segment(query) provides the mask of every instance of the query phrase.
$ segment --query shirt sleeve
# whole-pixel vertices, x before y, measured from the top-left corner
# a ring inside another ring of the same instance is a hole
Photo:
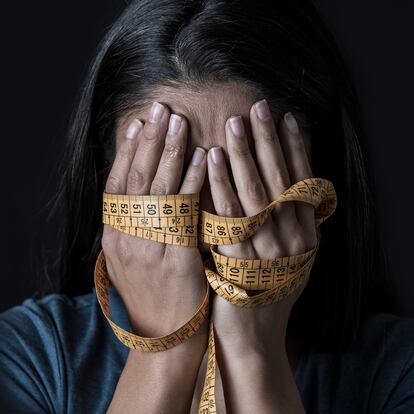
[[[61,365],[62,361],[58,338],[53,327],[53,322],[47,312],[32,299],[26,299],[22,305],[16,306],[0,314],[0,405],[2,412],[15,413],[49,413],[62,412],[58,406],[64,385]]]

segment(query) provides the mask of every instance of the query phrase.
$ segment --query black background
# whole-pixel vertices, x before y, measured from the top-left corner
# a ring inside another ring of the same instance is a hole
[[[33,294],[35,287],[33,265],[34,246],[54,232],[53,224],[45,226],[42,208],[55,190],[54,168],[62,147],[64,130],[75,96],[95,48],[104,31],[122,10],[126,3],[121,1],[95,0],[81,1],[77,0],[65,1],[57,1],[3,3],[3,10],[1,71],[3,83],[1,94],[2,125],[1,216],[3,220],[1,239],[0,311],[18,304]],[[368,133],[374,173],[379,191],[379,210],[382,227],[382,233],[399,294],[400,314],[414,317],[414,273],[411,261],[414,235],[412,198],[404,192],[413,190],[413,126],[414,62],[413,52],[414,34],[414,1],[349,1],[313,0],[335,35],[353,76],[362,106],[364,122]]]

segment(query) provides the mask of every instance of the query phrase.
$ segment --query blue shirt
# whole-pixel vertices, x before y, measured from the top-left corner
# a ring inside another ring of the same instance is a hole
[[[98,304],[94,287],[91,293],[72,298],[61,294],[50,294],[41,299],[27,299],[20,305],[9,309],[0,314],[0,413],[105,413],[110,403],[128,354],[128,349],[114,335]],[[307,413],[344,413],[401,414],[414,413],[414,320],[384,313],[366,316],[356,342],[336,361],[331,354],[309,350],[301,354],[295,374],[295,380],[302,397]],[[111,316],[113,321],[125,329],[130,329],[127,314],[122,300],[111,285]]]

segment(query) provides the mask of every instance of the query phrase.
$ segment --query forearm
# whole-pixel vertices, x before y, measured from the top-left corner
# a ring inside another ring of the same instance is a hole
[[[220,367],[227,410],[227,414],[240,414],[256,412],[274,414],[281,413],[300,414],[305,413],[301,398],[294,379],[286,354],[280,353],[266,357],[253,351],[235,352],[231,348],[221,344],[218,351],[218,361]]]
[[[110,405],[107,412],[111,414],[148,413],[168,413],[187,414],[190,410],[195,385],[200,364],[206,349],[207,341],[207,319],[197,332],[190,338],[181,344],[165,351],[150,353],[130,350],[124,369],[120,377]]]

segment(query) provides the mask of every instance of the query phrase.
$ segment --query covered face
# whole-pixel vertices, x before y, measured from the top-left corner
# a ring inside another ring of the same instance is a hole
[[[238,83],[230,82],[226,83],[210,85],[204,89],[195,91],[184,87],[176,88],[161,86],[151,95],[151,99],[143,110],[133,111],[118,120],[116,136],[118,149],[120,141],[125,135],[127,129],[132,120],[138,118],[146,124],[153,100],[168,106],[172,115],[174,113],[186,118],[188,122],[188,132],[183,171],[183,175],[187,169],[194,151],[196,147],[202,147],[207,151],[213,147],[220,146],[223,150],[229,171],[231,172],[226,141],[225,128],[226,121],[231,117],[237,115],[242,116],[250,148],[253,158],[257,161],[255,153],[254,142],[251,130],[250,115],[253,103],[266,97],[258,96],[257,91]],[[200,195],[200,209],[216,214],[210,190],[208,177],[206,177]],[[310,160],[310,136],[303,130],[307,152]],[[283,114],[272,111],[272,116],[277,126]],[[208,245],[200,241],[199,247],[204,256],[209,250]],[[230,177],[234,185],[233,177],[230,173]]]

